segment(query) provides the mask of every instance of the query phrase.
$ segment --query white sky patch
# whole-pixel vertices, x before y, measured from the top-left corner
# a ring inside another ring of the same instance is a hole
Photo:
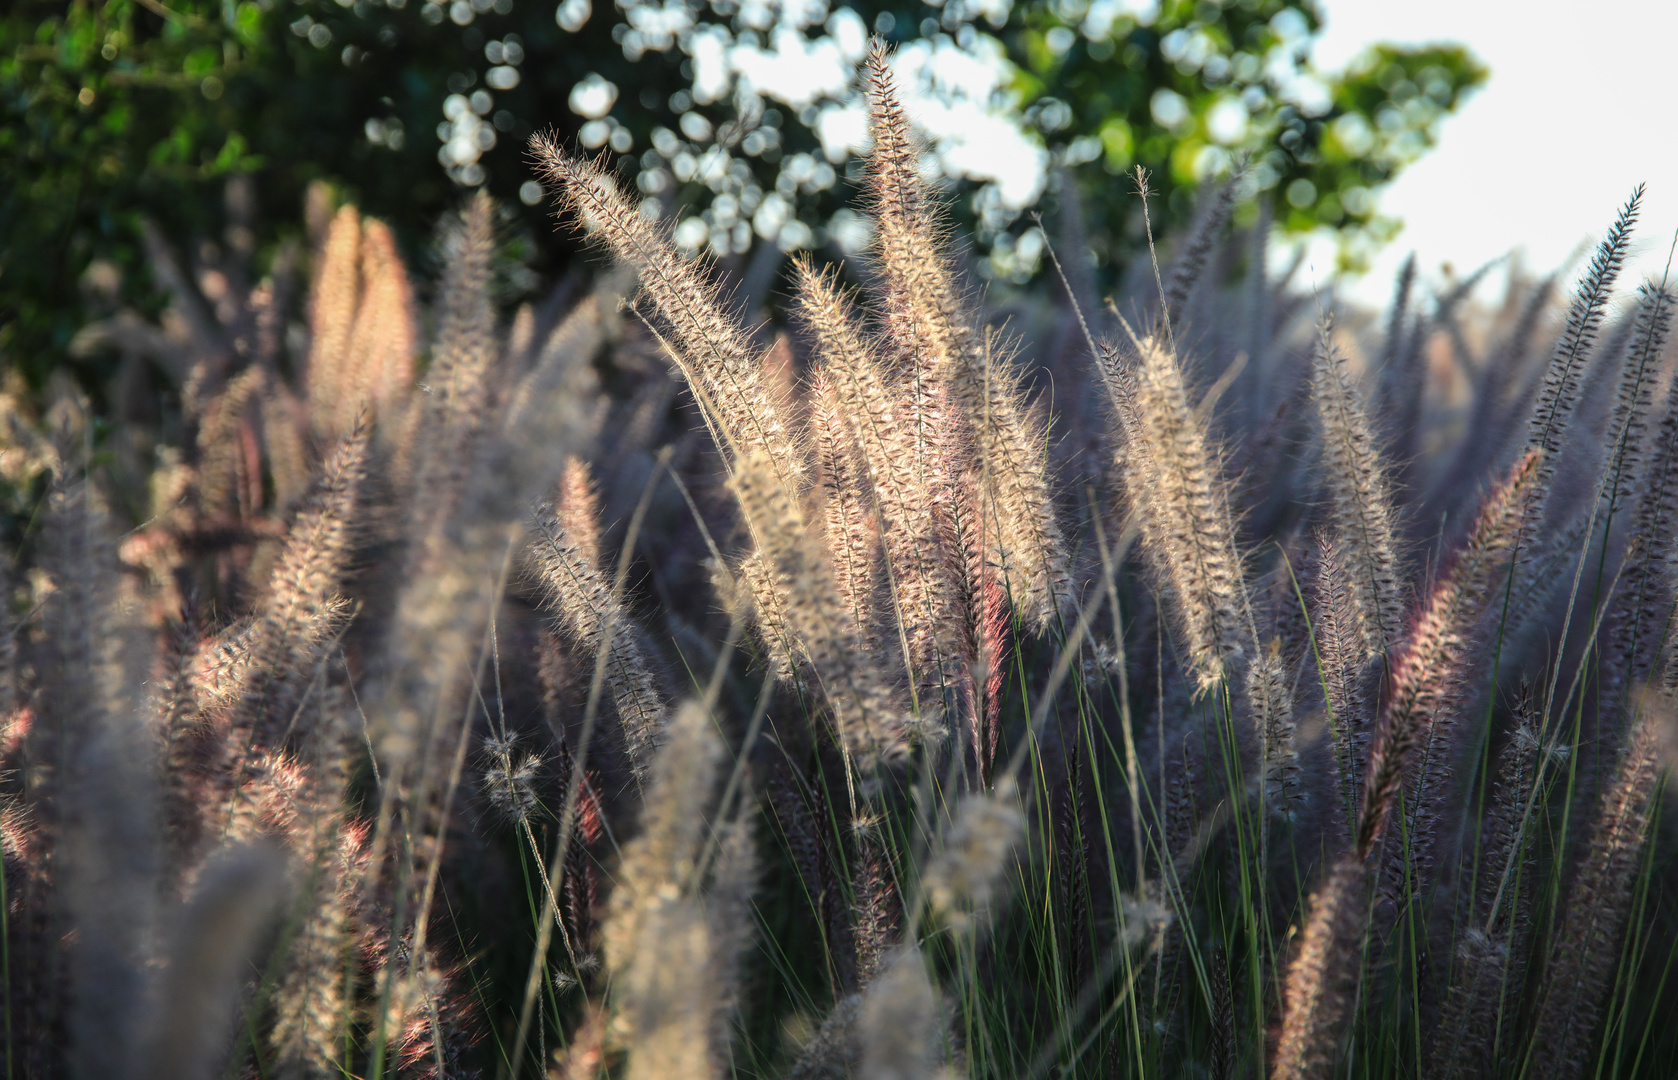
[[[1226,145],[1235,145],[1246,135],[1249,119],[1249,112],[1238,97],[1225,97],[1214,104],[1208,111],[1206,118],[1207,130],[1213,140]]]
[[[847,61],[839,44],[828,36],[809,41],[794,28],[783,26],[772,33],[770,51],[751,44],[734,45],[728,52],[729,62],[746,89],[796,107],[801,107],[822,98],[837,97],[844,93],[850,81],[852,65]]]
[[[1678,145],[1670,119],[1672,42],[1678,33],[1678,4],[1671,0],[1487,0],[1408,0],[1403,4],[1377,4],[1364,0],[1324,0],[1326,31],[1314,50],[1317,63],[1331,70],[1343,67],[1372,42],[1460,41],[1491,69],[1489,82],[1441,125],[1439,144],[1380,194],[1379,211],[1402,218],[1406,226],[1362,281],[1350,283],[1350,294],[1369,304],[1386,304],[1400,262],[1412,250],[1425,277],[1437,280],[1440,263],[1449,262],[1459,276],[1518,247],[1529,272],[1545,275],[1602,235],[1637,182],[1649,183],[1622,288],[1628,291],[1645,276],[1660,277],[1678,220]],[[1320,284],[1332,273],[1332,245],[1318,243],[1309,256]],[[1495,278],[1481,294],[1492,298],[1499,283]]]
[[[928,127],[942,126],[955,132],[938,142],[938,158],[945,174],[996,183],[1002,204],[1011,209],[1021,209],[1036,201],[1043,189],[1048,156],[1043,147],[1027,138],[1014,121],[967,102],[960,102],[943,109],[941,115],[929,120]]]
[[[822,109],[818,114],[815,128],[823,146],[823,152],[830,162],[838,164],[865,150],[869,146],[867,113],[861,104],[838,105],[832,104]]]
[[[1046,150],[1022,128],[1005,87],[1011,70],[998,41],[983,35],[966,51],[949,41],[918,41],[902,46],[894,57],[893,66],[906,111],[930,140],[942,167],[948,175],[995,183],[1000,201],[1011,209],[1020,209],[1035,201],[1043,189],[1048,158]]]
[[[642,35],[646,48],[661,51],[667,50],[682,35],[694,27],[693,13],[680,0],[667,0],[663,6],[657,6],[647,3],[636,3],[625,10],[625,18],[631,27]]]
[[[597,73],[591,73],[572,87],[567,102],[573,112],[587,119],[601,118],[613,107],[618,95],[618,87]]]
[[[868,48],[868,29],[852,8],[842,8],[828,19],[826,26],[827,31],[848,61],[853,65],[861,61]]]
[[[768,0],[745,0],[741,3],[737,19],[740,24],[756,30],[766,30],[776,22],[776,4]]]
[[[720,99],[728,93],[732,80],[728,57],[729,38],[727,32],[718,26],[696,31],[685,46],[693,62],[693,96],[699,103],[709,103]]]

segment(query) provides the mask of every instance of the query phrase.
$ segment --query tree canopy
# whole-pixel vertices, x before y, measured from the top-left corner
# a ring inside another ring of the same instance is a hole
[[[1462,46],[1375,47],[1346,72],[1317,71],[1307,49],[1322,23],[1313,0],[950,0],[941,5],[810,0],[447,0],[19,0],[0,19],[0,159],[10,180],[0,196],[0,354],[35,380],[65,361],[69,341],[102,290],[146,291],[139,222],[149,216],[176,237],[218,234],[222,184],[233,175],[254,176],[253,236],[225,240],[267,250],[296,223],[306,185],[327,179],[368,212],[386,218],[409,247],[422,247],[434,219],[482,184],[516,215],[527,262],[550,269],[569,259],[571,240],[553,234],[525,156],[528,135],[543,127],[605,154],[660,212],[679,214],[678,241],[732,259],[758,246],[851,248],[861,241],[847,171],[864,132],[854,67],[872,35],[897,45],[897,77],[927,140],[927,167],[952,182],[958,219],[973,229],[981,273],[1023,281],[1036,271],[1043,246],[1025,211],[1063,195],[1062,176],[1076,184],[1097,269],[1119,265],[1136,246],[1134,199],[1116,197],[1121,176],[1139,163],[1151,172],[1165,224],[1190,212],[1194,188],[1245,164],[1244,191],[1267,194],[1285,229],[1335,228],[1352,259],[1394,230],[1378,213],[1377,191],[1434,142],[1438,124],[1486,74]]]

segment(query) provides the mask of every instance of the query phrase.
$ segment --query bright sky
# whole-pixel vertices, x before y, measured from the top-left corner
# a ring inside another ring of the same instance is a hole
[[[1314,52],[1320,66],[1337,69],[1377,39],[1410,44],[1453,39],[1467,44],[1491,70],[1490,81],[1444,124],[1438,147],[1409,169],[1383,194],[1381,209],[1405,220],[1404,229],[1368,278],[1352,287],[1351,294],[1373,304],[1388,300],[1395,271],[1407,252],[1416,251],[1420,270],[1436,279],[1442,261],[1464,273],[1513,248],[1524,248],[1528,268],[1541,273],[1558,267],[1582,241],[1598,239],[1637,182],[1648,184],[1629,271],[1621,280],[1626,289],[1645,276],[1660,277],[1678,220],[1678,125],[1672,118],[1673,43],[1678,34],[1678,0],[1321,0],[1327,27]],[[1320,281],[1332,260],[1313,257]]]

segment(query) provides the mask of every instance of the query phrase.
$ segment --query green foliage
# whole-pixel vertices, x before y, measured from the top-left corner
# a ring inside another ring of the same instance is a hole
[[[1391,236],[1398,224],[1377,214],[1375,193],[1436,142],[1438,122],[1485,80],[1487,72],[1463,46],[1374,46],[1344,73],[1319,72],[1308,60],[1306,45],[1322,24],[1312,4],[1278,0],[1167,3],[1152,24],[1122,16],[1104,22],[1085,0],[1056,0],[1047,4],[1016,7],[1000,33],[1021,73],[1015,85],[1026,114],[1064,164],[1100,163],[1077,172],[1098,252],[1112,251],[1121,222],[1108,178],[1141,163],[1164,191],[1171,216],[1182,216],[1197,185],[1246,161],[1254,189],[1275,192],[1279,222],[1291,232],[1323,227],[1342,231],[1354,253]]]
[[[268,250],[295,218],[310,181],[330,179],[367,210],[388,219],[409,246],[418,247],[436,218],[460,199],[462,188],[439,164],[435,129],[450,95],[483,89],[486,44],[513,42],[523,57],[513,87],[497,91],[477,134],[494,191],[513,206],[523,179],[522,146],[537,116],[563,120],[565,95],[581,74],[581,49],[533,4],[519,17],[488,10],[470,26],[455,25],[434,5],[336,3],[325,0],[117,0],[69,5],[27,0],[0,16],[0,164],[17,181],[0,196],[0,352],[37,382],[64,360],[73,333],[105,302],[112,275],[86,273],[97,258],[121,269],[130,301],[149,292],[133,273],[144,266],[137,226],[142,215],[154,218],[172,235],[211,236],[220,222],[222,182],[233,174],[255,174],[261,203],[247,222],[256,234],[227,239]]]
[[[66,361],[75,330],[115,302],[150,296],[137,222],[148,215],[173,235],[213,235],[221,183],[234,174],[255,174],[260,202],[243,233],[225,242],[272,250],[314,180],[329,180],[367,211],[390,221],[409,250],[423,246],[431,222],[479,183],[524,215],[516,227],[539,268],[568,263],[572,241],[547,229],[522,148],[532,131],[550,126],[604,153],[663,210],[688,214],[683,242],[727,259],[770,239],[784,249],[856,244],[844,143],[833,132],[859,109],[852,65],[868,32],[923,52],[915,94],[984,116],[1034,161],[1036,188],[1004,190],[968,148],[932,136],[933,165],[961,187],[957,219],[974,229],[983,273],[1024,281],[1040,267],[1041,241],[1021,218],[1051,169],[1066,165],[1079,179],[1092,254],[1100,267],[1119,267],[1138,243],[1133,200],[1116,198],[1113,177],[1140,163],[1153,173],[1166,226],[1185,213],[1194,187],[1245,159],[1254,191],[1273,191],[1284,227],[1341,229],[1354,257],[1394,229],[1376,213],[1375,192],[1433,142],[1437,125],[1486,74],[1462,47],[1379,48],[1345,74],[1317,73],[1303,56],[1321,21],[1311,0],[1091,5],[1082,0],[974,3],[767,4],[724,0],[617,4],[523,0],[110,0],[20,0],[0,20],[0,165],[14,181],[0,195],[0,351],[35,384]],[[935,68],[957,53],[983,78],[966,99]],[[761,69],[797,55],[790,68],[826,74],[801,90],[780,88]],[[78,359],[84,384],[97,388],[109,370],[98,358]]]

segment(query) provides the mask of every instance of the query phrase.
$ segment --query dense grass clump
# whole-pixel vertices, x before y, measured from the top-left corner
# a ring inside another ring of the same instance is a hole
[[[479,195],[443,227],[439,284],[423,306],[385,227],[345,206],[316,240],[305,318],[288,333],[290,281],[200,262],[196,285],[153,245],[175,303],[159,327],[127,314],[87,332],[179,374],[179,417],[102,432],[68,392],[39,407],[7,397],[4,472],[12,508],[0,714],[6,1064],[10,1076],[936,1077],[1667,1076],[1674,1068],[1675,840],[1660,780],[1673,751],[1678,654],[1670,645],[1678,521],[1678,400],[1664,282],[1612,307],[1642,191],[1632,194],[1551,326],[1553,284],[1513,281],[1503,311],[1465,309],[1466,286],[1418,308],[1407,275],[1384,334],[1332,318],[1266,270],[1264,223],[1229,239],[1230,187],[1136,287],[1099,306],[1071,257],[1056,300],[1016,312],[1010,332],[967,286],[880,52],[865,71],[875,137],[865,170],[873,244],[854,267],[793,266],[787,333],[743,324],[717,271],[683,256],[605,169],[539,137],[531,151],[567,222],[597,241],[614,265],[591,288],[500,318],[493,204]]]

